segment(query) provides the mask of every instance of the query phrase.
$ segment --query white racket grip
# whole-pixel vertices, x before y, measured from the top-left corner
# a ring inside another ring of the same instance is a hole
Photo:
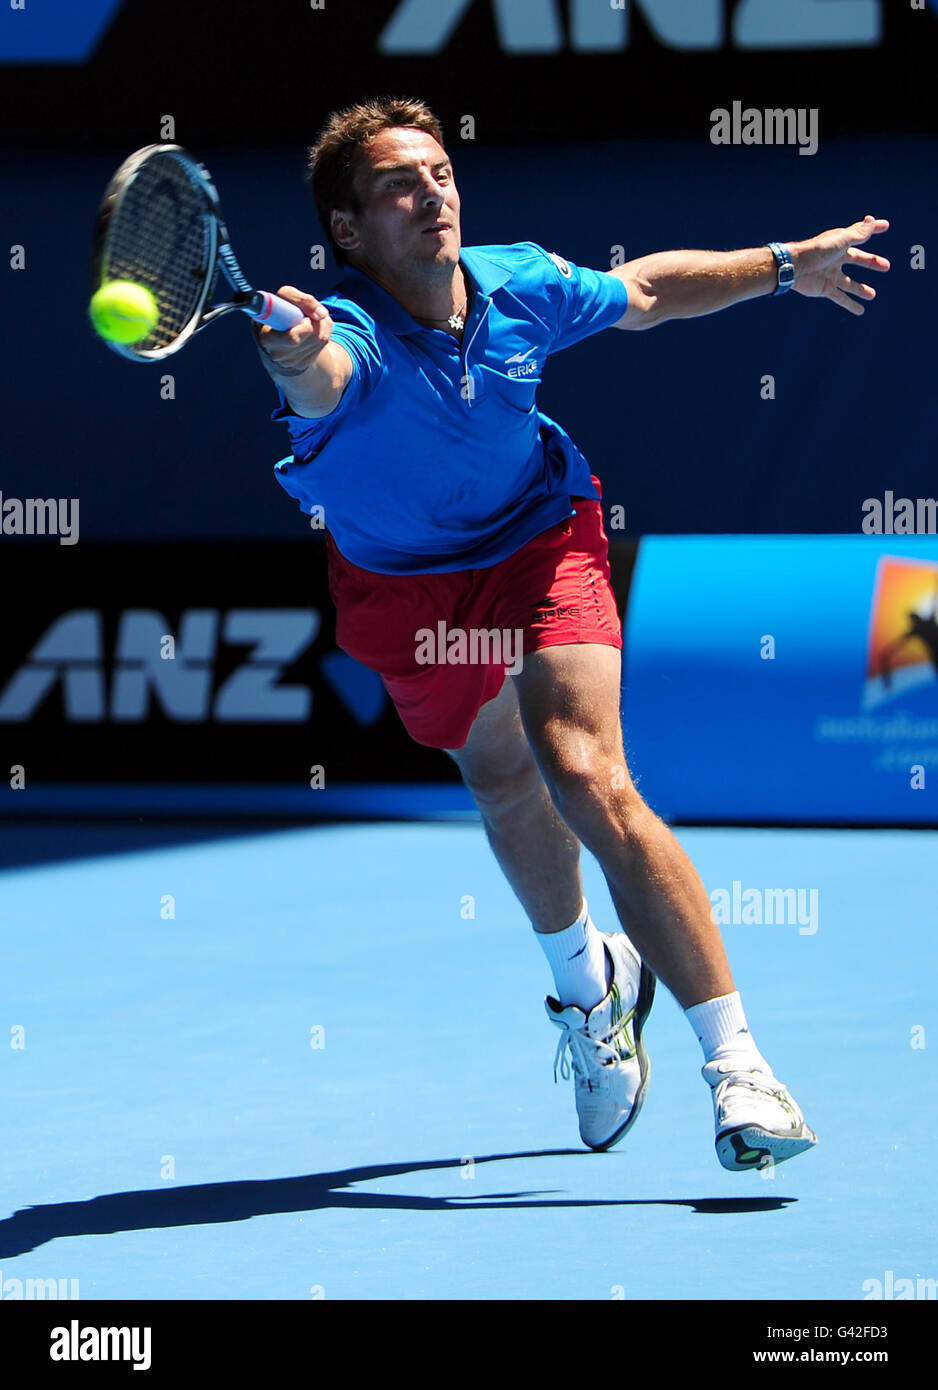
[[[257,291],[262,302],[258,310],[249,307],[246,311],[258,322],[268,326],[275,331],[285,331],[306,317],[304,311],[298,306],[266,291]]]

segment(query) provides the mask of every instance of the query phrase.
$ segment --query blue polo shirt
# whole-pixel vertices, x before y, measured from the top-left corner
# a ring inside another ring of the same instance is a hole
[[[510,245],[462,248],[460,262],[473,287],[472,303],[461,343],[446,331],[422,327],[390,294],[356,268],[347,267],[341,284],[322,300],[334,321],[333,339],[348,351],[355,370],[334,412],[318,421],[296,416],[282,395],[273,419],[287,422],[294,456],[275,465],[276,479],[308,514],[317,505],[340,552],[355,564],[378,573],[399,574],[452,571],[493,566],[572,513],[571,496],[597,497],[587,461],[562,427],[537,409],[536,396],[546,357],[614,324],[627,311],[626,285],[609,273],[578,267],[532,242]]]

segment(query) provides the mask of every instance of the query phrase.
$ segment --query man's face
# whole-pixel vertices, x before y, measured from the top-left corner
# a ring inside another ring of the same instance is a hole
[[[460,202],[448,156],[431,134],[410,128],[395,128],[382,131],[362,152],[354,181],[363,212],[333,212],[333,233],[354,262],[360,259],[375,268],[398,269],[420,265],[454,266],[458,262],[461,242],[460,223]]]

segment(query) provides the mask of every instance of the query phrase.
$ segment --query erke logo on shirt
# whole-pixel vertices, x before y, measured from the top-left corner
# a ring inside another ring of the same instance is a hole
[[[521,377],[536,374],[539,369],[539,364],[536,359],[528,361],[532,352],[537,350],[533,347],[522,353],[516,353],[504,361],[509,366],[508,377]],[[520,364],[514,367],[510,364]]]

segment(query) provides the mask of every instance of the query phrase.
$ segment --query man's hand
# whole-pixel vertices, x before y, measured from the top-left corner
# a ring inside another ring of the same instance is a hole
[[[321,418],[332,413],[338,404],[353,374],[353,362],[347,350],[339,344],[330,342],[334,323],[326,307],[314,297],[291,286],[282,286],[278,292],[281,297],[299,306],[307,316],[285,332],[255,326],[255,335],[264,365],[274,382],[278,384],[295,413],[306,418]]]
[[[826,297],[855,315],[863,315],[864,307],[851,296],[870,301],[876,297],[875,289],[861,281],[851,279],[843,270],[844,264],[888,272],[891,263],[885,258],[856,248],[872,236],[889,230],[889,221],[868,215],[864,219],[849,226],[830,230],[803,242],[788,244],[795,268],[792,290],[808,297]]]
[[[310,295],[288,285],[276,291],[279,296],[301,308],[307,316],[287,331],[279,332],[266,326],[256,329],[257,340],[263,356],[268,359],[272,376],[298,376],[316,359],[331,337],[333,322],[326,307]]]

